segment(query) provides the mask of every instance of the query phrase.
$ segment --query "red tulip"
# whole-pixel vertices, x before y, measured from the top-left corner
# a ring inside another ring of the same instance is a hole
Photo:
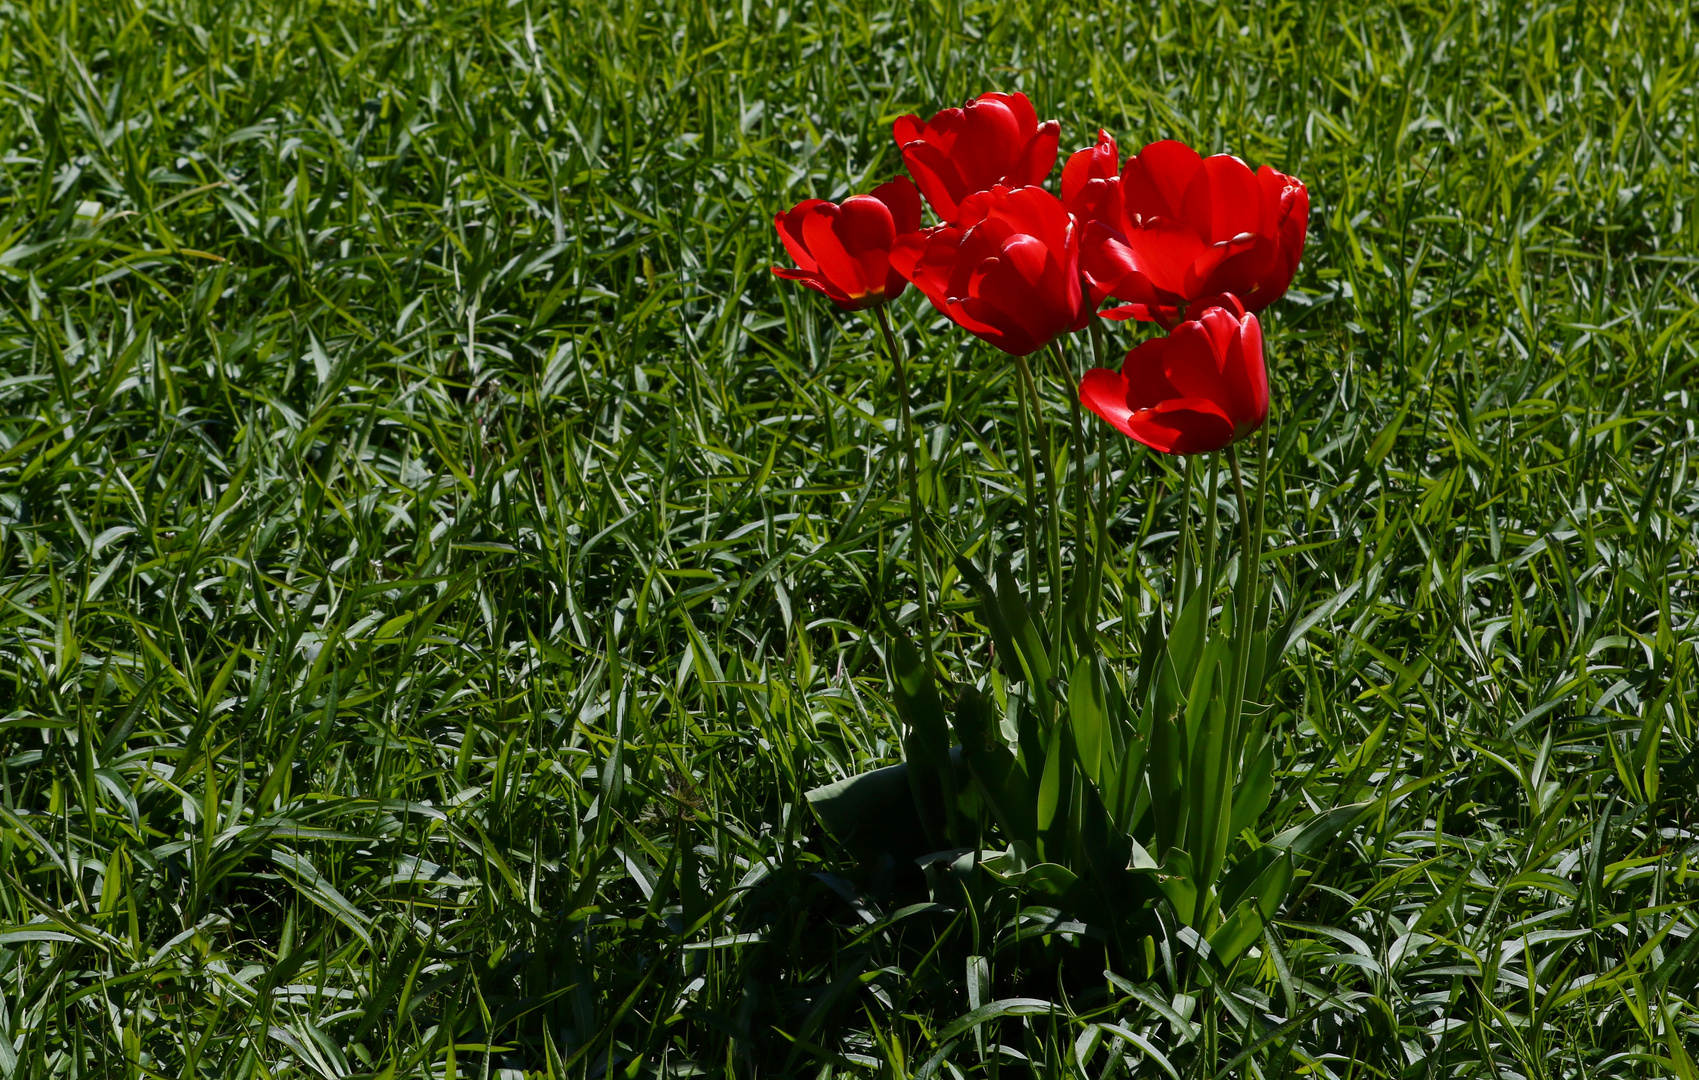
[[[1013,188],[1042,184],[1055,163],[1060,127],[1056,120],[1038,124],[1035,109],[1023,94],[987,93],[959,108],[944,109],[924,123],[915,115],[902,116],[893,124],[894,137],[909,169],[929,205],[943,222],[956,224],[965,198],[1000,184]]]
[[[942,226],[900,239],[891,254],[892,265],[927,296],[935,307],[965,329],[1007,353],[1024,357],[1062,334],[1084,327],[1093,311],[1085,295],[1079,271],[1079,237],[1075,221],[1056,197],[1040,187],[996,188],[969,196],[962,205],[959,224]]]
[[[857,310],[893,300],[907,287],[907,280],[892,268],[889,257],[895,241],[920,229],[921,209],[918,192],[907,178],[899,177],[867,194],[851,196],[840,205],[817,199],[803,201],[773,220],[784,245],[799,269],[772,268],[775,275],[798,282],[828,297],[842,309]]]
[[[1302,254],[1309,208],[1304,184],[1265,165],[1254,174],[1244,162],[1228,154],[1203,158],[1180,142],[1164,141],[1151,144],[1128,161],[1119,178],[1124,219],[1118,227],[1105,220],[1091,226],[1085,239],[1084,267],[1095,297],[1114,296],[1128,305],[1105,312],[1106,317],[1152,319],[1170,327],[1182,317],[1186,307],[1211,294],[1234,293],[1249,311],[1258,311],[1285,295]]]
[[[1063,203],[1083,227],[1094,221],[1102,223],[1117,232],[1125,232],[1125,213],[1120,188],[1120,161],[1115,140],[1107,132],[1100,130],[1096,145],[1073,153],[1064,165],[1061,184]]]
[[[1192,454],[1218,450],[1255,432],[1266,421],[1269,398],[1260,324],[1233,296],[1209,297],[1210,305],[1198,318],[1181,323],[1165,337],[1144,342],[1129,352],[1119,373],[1099,368],[1087,372],[1080,385],[1080,402],[1128,436],[1165,454]]]

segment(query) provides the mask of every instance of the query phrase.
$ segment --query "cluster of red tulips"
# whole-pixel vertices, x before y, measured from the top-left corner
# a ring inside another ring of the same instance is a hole
[[[1056,164],[1060,123],[1041,122],[1023,94],[986,93],[963,107],[943,110],[926,122],[913,115],[895,121],[894,135],[910,174],[838,203],[810,199],[775,217],[775,226],[798,268],[774,270],[853,310],[889,303],[912,282],[944,316],[1010,355],[1025,356],[1088,324],[1092,316],[1155,322],[1169,332],[1129,350],[1120,371],[1093,369],[1079,383],[1080,402],[1125,434],[1163,453],[1192,454],[1220,450],[1260,428],[1268,413],[1268,386],[1257,312],[1285,294],[1303,252],[1309,200],[1304,184],[1265,165],[1255,172],[1233,155],[1203,156],[1177,141],[1154,142],[1122,164],[1114,138],[1100,132],[1096,145],[1073,154],[1063,167],[1059,197],[1043,186]],[[939,223],[923,226],[922,197]]]

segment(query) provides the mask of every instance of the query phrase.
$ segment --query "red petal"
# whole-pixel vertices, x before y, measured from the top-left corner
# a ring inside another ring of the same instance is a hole
[[[1162,219],[1144,226],[1130,228],[1127,234],[1128,247],[1132,250],[1136,267],[1155,287],[1178,301],[1188,295],[1189,276],[1197,262],[1211,251],[1194,230],[1173,220]]]
[[[896,230],[889,207],[876,197],[857,195],[844,200],[834,226],[834,232],[846,252],[858,262],[862,281],[869,292],[880,293],[889,271],[889,251],[896,237]]]
[[[1187,186],[1180,217],[1208,243],[1214,244],[1244,236],[1240,243],[1245,247],[1259,233],[1262,217],[1262,189],[1255,175],[1242,161],[1230,155],[1215,155],[1203,161]]]
[[[1152,408],[1164,401],[1180,396],[1165,372],[1165,359],[1172,346],[1171,338],[1151,338],[1130,350],[1124,359],[1121,372],[1126,381],[1128,402],[1133,409]]]
[[[1079,399],[1085,407],[1108,422],[1118,430],[1131,437],[1132,433],[1129,422],[1134,410],[1128,405],[1127,380],[1121,375],[1108,369],[1096,368],[1086,372],[1079,386]]]
[[[893,137],[900,150],[909,143],[922,137],[924,125],[918,115],[910,114],[898,118],[893,124]]]
[[[906,177],[899,176],[887,183],[876,187],[871,193],[871,197],[883,202],[890,211],[896,235],[901,235],[917,231],[921,226],[921,202],[919,193],[913,182]]]
[[[1215,348],[1209,332],[1201,322],[1187,321],[1175,328],[1169,335],[1170,348],[1164,356],[1164,371],[1179,397],[1205,399],[1215,402],[1225,413],[1227,394],[1221,367],[1222,358]]]
[[[974,191],[987,189],[1005,178],[1031,130],[1023,131],[1015,111],[1001,100],[989,100],[990,95],[968,105],[961,135],[949,154],[967,188],[960,193],[964,197]]]
[[[1166,140],[1150,144],[1128,161],[1122,173],[1122,186],[1128,215],[1157,216],[1179,219],[1187,187],[1203,159],[1195,151],[1178,141]]]
[[[811,252],[819,263],[822,277],[847,296],[858,298],[866,295],[868,290],[861,263],[847,248],[839,231],[842,208],[826,204],[814,208],[802,223],[803,236]],[[882,211],[884,205],[875,203]]]
[[[806,272],[775,267],[771,269],[775,275],[783,279],[795,281],[828,297],[841,307],[852,309],[858,305],[856,301],[817,276]]]
[[[1017,158],[1007,170],[1005,180],[1011,186],[1032,186],[1041,185],[1053,170],[1057,154],[1060,130],[1059,122],[1052,120],[1039,125],[1033,137],[1027,141]]]
[[[818,264],[809,251],[802,234],[801,224],[813,207],[823,204],[824,200],[810,199],[797,204],[787,213],[775,215],[774,223],[784,247],[799,267],[806,271],[813,272],[818,270]]]
[[[964,187],[955,164],[943,149],[934,143],[923,140],[916,140],[902,146],[902,156],[922,195],[942,221],[954,222],[958,215],[960,198]]]
[[[1187,454],[1211,452],[1222,449],[1233,441],[1235,433],[1233,424],[1213,402],[1196,399],[1178,399],[1164,402],[1155,408],[1135,414],[1130,421],[1132,437],[1162,452],[1173,454]]]
[[[1269,391],[1260,324],[1255,315],[1247,315],[1240,325],[1239,331],[1229,349],[1225,373],[1235,401],[1232,413],[1237,437],[1242,437],[1259,427],[1266,421],[1269,401]]]

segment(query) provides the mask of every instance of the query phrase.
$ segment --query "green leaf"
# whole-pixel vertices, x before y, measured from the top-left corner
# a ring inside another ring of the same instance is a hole
[[[949,755],[949,729],[932,675],[919,652],[905,634],[896,631],[893,635],[891,651],[894,705],[908,729],[916,736],[912,746],[905,737],[905,748],[911,761],[917,761],[923,769],[942,770]]]
[[[1023,669],[1010,667],[1011,663],[1019,665],[1019,655],[1010,629],[1004,618],[998,594],[975,564],[965,555],[957,555],[955,565],[978,599],[980,611],[990,632],[994,648],[1006,676],[1012,679],[1023,679],[1027,677]]]
[[[1255,742],[1245,747],[1244,753],[1246,758],[1233,800],[1232,819],[1228,834],[1229,840],[1240,835],[1247,829],[1253,829],[1268,805],[1273,791],[1274,746],[1272,741],[1258,731]]]
[[[1068,738],[1067,725],[1057,724],[1052,730],[1040,783],[1036,805],[1036,827],[1041,840],[1040,855],[1051,858],[1062,840],[1067,820],[1067,799],[1072,786],[1073,773],[1069,750],[1065,743]]]
[[[988,1021],[1008,1016],[1049,1015],[1058,1011],[1050,1002],[1033,998],[1010,998],[991,1002],[960,1017],[947,1027],[936,1037],[935,1042],[944,1043]]]
[[[1096,655],[1084,654],[1075,662],[1069,681],[1068,720],[1073,732],[1075,749],[1084,774],[1093,782],[1101,786],[1104,782],[1106,762],[1113,760],[1114,742],[1107,687]]]
[[[1025,680],[1044,701],[1050,698],[1050,682],[1054,675],[1050,662],[1048,645],[1040,628],[1033,619],[1008,562],[1006,558],[998,560],[996,595],[1002,618],[1019,656]]]
[[[1360,802],[1340,806],[1319,815],[1305,823],[1289,828],[1270,841],[1271,846],[1291,851],[1295,856],[1308,856],[1313,854],[1351,824],[1359,815],[1372,806],[1373,802]]]
[[[1192,926],[1197,910],[1197,899],[1200,889],[1191,857],[1183,850],[1176,848],[1169,852],[1155,876],[1159,887],[1168,900],[1177,918],[1185,925]]]
[[[1177,843],[1184,829],[1187,815],[1183,792],[1182,754],[1183,740],[1172,711],[1159,709],[1154,704],[1146,713],[1151,716],[1151,734],[1146,771],[1155,830],[1153,840],[1157,859],[1162,860]],[[1152,699],[1158,697],[1153,687]]]
[[[1192,590],[1181,612],[1176,618],[1166,640],[1166,648],[1173,665],[1175,678],[1181,686],[1189,686],[1195,675],[1198,663],[1204,653],[1206,623],[1209,603],[1202,588]]]
[[[1020,762],[996,734],[994,706],[978,689],[969,686],[960,693],[953,715],[954,726],[966,761],[979,791],[997,824],[1009,838],[1035,843],[1037,835],[1035,819],[1036,808],[1032,785]]]

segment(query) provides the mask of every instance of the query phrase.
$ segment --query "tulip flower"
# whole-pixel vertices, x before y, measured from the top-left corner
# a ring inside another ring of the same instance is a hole
[[[1024,356],[1038,350],[1058,336],[1085,326],[1093,310],[1084,292],[1079,267],[1079,240],[1076,222],[1054,195],[1034,185],[1013,189],[999,186],[968,197],[962,205],[959,224],[942,226],[900,239],[891,253],[892,265],[926,295],[936,308],[965,329],[1011,355]]]
[[[1071,154],[1064,166],[1061,183],[1062,202],[1083,227],[1097,221],[1117,233],[1125,233],[1125,211],[1120,189],[1120,159],[1114,138],[1100,129],[1096,145]]]
[[[1190,454],[1217,451],[1254,433],[1267,419],[1269,396],[1260,325],[1236,298],[1229,295],[1210,298],[1198,318],[1182,322],[1165,337],[1144,342],[1128,352],[1120,372],[1098,368],[1085,373],[1079,391],[1081,403],[1129,437],[1166,454]]]
[[[944,223],[957,223],[965,198],[1000,184],[1012,188],[1039,185],[1047,178],[1055,163],[1060,127],[1054,119],[1039,125],[1034,107],[1023,94],[987,93],[959,108],[944,109],[924,123],[915,114],[896,119],[892,131],[905,162],[929,205]]]
[[[1187,307],[1210,294],[1231,293],[1239,297],[1247,311],[1260,311],[1286,293],[1302,254],[1309,211],[1307,191],[1302,182],[1265,166],[1255,172],[1231,154],[1202,158],[1195,150],[1173,140],[1153,143],[1129,160],[1118,178],[1124,218],[1118,225],[1105,219],[1092,224],[1085,238],[1084,269],[1096,300],[1111,295],[1127,305],[1104,312],[1105,317],[1148,319],[1170,327],[1183,318]]]
[[[908,178],[899,177],[867,194],[852,196],[839,205],[816,199],[801,201],[787,213],[775,215],[774,223],[786,249],[798,265],[798,269],[773,268],[773,273],[824,294],[842,309],[857,310],[894,300],[907,286],[907,280],[891,267],[890,252],[897,239],[917,231],[922,221],[919,194]]]

